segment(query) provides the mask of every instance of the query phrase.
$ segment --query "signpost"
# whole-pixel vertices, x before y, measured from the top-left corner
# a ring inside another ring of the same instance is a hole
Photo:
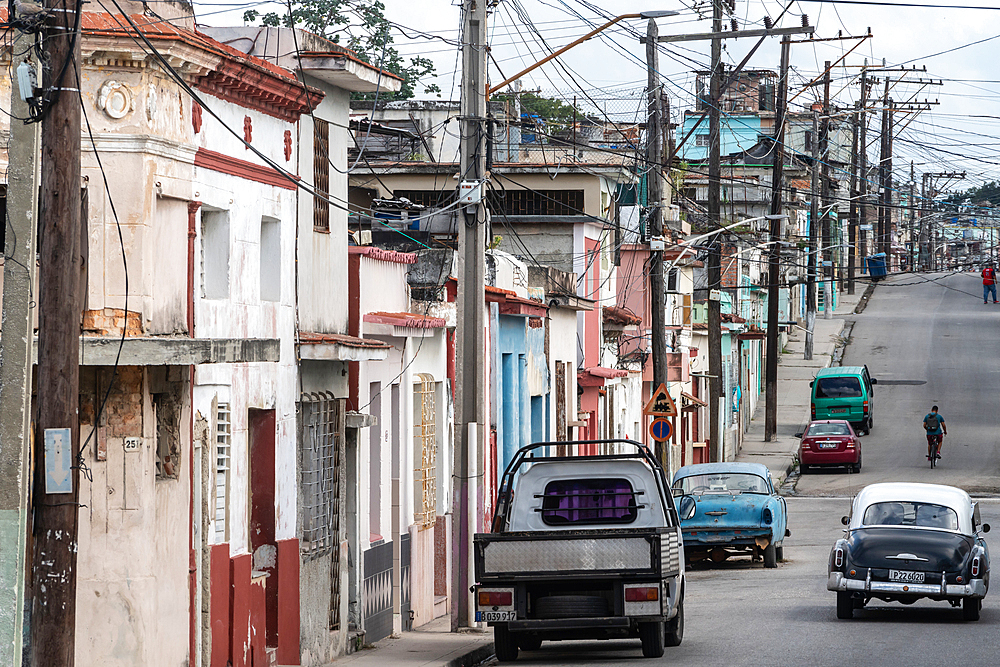
[[[652,421],[649,428],[649,433],[652,438],[658,442],[664,442],[670,439],[671,433],[672,431],[670,422],[665,418],[657,418]]]
[[[643,413],[648,416],[659,417],[678,417],[678,412],[676,406],[667,389],[665,383],[661,383],[658,388],[654,391],[649,401],[644,408]]]

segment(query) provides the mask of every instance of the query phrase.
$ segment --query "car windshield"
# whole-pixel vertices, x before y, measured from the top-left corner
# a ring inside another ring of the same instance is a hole
[[[950,530],[958,530],[958,519],[957,514],[953,509],[936,504],[915,502],[881,502],[870,505],[865,511],[863,517],[863,525],[868,526],[878,525],[901,526],[917,526]]]
[[[805,435],[808,437],[823,436],[846,436],[851,434],[847,424],[839,423],[815,423],[810,425]]]
[[[552,481],[546,485],[540,510],[543,522],[549,525],[584,524],[621,524],[634,522],[637,517],[637,510],[643,506],[637,505],[636,495],[629,481],[625,479],[573,479]]]
[[[768,493],[767,482],[760,476],[750,473],[723,472],[708,474],[692,475],[676,481],[673,487],[682,489],[684,493],[725,492]]]
[[[856,377],[844,376],[840,377],[826,377],[817,379],[816,398],[842,398],[861,397],[862,393],[860,380]]]

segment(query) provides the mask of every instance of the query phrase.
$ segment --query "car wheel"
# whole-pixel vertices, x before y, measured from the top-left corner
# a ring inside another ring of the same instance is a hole
[[[494,644],[495,654],[499,662],[511,662],[515,661],[518,655],[518,645],[515,638],[509,629],[506,623],[494,626]]]
[[[522,650],[531,651],[538,650],[541,646],[543,640],[540,637],[532,635],[523,635],[517,638],[517,646]]]
[[[663,621],[639,623],[639,636],[641,640],[643,656],[647,658],[658,658],[663,656],[664,652],[664,641],[665,633]]]
[[[973,598],[963,598],[963,621],[979,621],[982,604],[981,599]]]
[[[866,422],[865,427],[865,434],[868,435],[871,433],[873,426],[873,417],[869,417]]]
[[[837,591],[837,618],[845,620],[853,618],[854,607],[850,592],[841,591]]]
[[[673,647],[679,646],[682,642],[684,630],[684,602],[682,597],[678,603],[677,612],[674,618],[665,623],[665,635],[664,642],[666,646]]]
[[[777,560],[776,547],[774,542],[770,542],[764,550],[763,555],[764,564],[765,568],[777,568]]]
[[[783,546],[779,547],[776,547],[776,555],[777,561],[781,562],[784,561],[783,548]]]
[[[862,466],[862,456],[859,451],[858,459],[857,463],[853,464],[850,468],[851,472],[856,474],[861,472]]]
[[[808,473],[810,469],[810,466],[805,464],[800,464],[800,475],[804,475]]]

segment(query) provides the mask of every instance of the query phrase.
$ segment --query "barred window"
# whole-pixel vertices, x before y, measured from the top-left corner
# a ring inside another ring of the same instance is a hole
[[[330,186],[329,137],[329,122],[314,117],[313,158],[313,185],[316,192],[314,196],[314,231],[328,232],[330,228],[330,203],[328,199]]]

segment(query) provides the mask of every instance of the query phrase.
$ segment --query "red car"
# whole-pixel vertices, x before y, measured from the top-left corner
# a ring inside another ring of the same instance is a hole
[[[805,474],[811,467],[825,465],[847,467],[850,472],[860,473],[862,462],[862,453],[859,439],[847,420],[817,420],[810,423],[805,432],[796,434],[801,440],[799,451],[800,473]]]

